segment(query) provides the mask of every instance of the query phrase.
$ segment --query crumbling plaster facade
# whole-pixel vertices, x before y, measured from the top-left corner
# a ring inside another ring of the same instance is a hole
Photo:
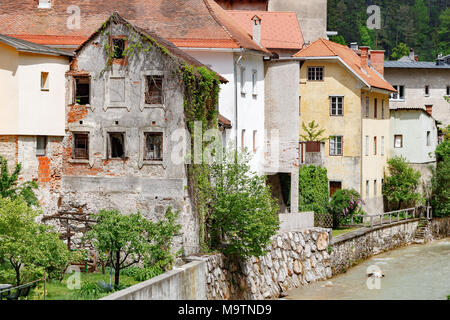
[[[179,129],[185,129],[184,106],[184,87],[171,56],[164,53],[155,45],[151,46],[147,43],[142,42],[142,50],[136,50],[122,61],[113,61],[111,66],[107,67],[108,56],[103,45],[109,41],[109,35],[133,39],[134,34],[128,25],[111,23],[107,28],[109,33],[98,34],[82,46],[71,66],[71,70],[67,74],[66,136],[62,142],[61,163],[62,171],[59,177],[52,177],[49,183],[54,183],[53,179],[60,179],[60,188],[57,192],[58,199],[45,207],[47,214],[63,211],[81,211],[85,213],[95,213],[102,209],[116,209],[125,214],[139,211],[149,219],[156,220],[162,217],[166,209],[170,206],[180,211],[181,237],[175,240],[175,249],[184,248],[186,254],[195,253],[198,248],[198,224],[190,205],[187,189],[187,171],[184,162],[176,163],[172,161],[170,152],[178,142],[171,142],[172,134]],[[164,104],[160,105],[146,105],[142,95],[146,75],[164,76],[163,85]],[[144,161],[143,149],[145,132],[163,133],[163,161]],[[78,105],[74,103],[74,77],[88,74],[90,77],[90,105]],[[123,159],[109,159],[108,154],[108,133],[119,132],[124,134],[125,155]],[[73,145],[74,133],[89,133],[89,160],[73,159]],[[187,141],[182,142],[187,148]]]

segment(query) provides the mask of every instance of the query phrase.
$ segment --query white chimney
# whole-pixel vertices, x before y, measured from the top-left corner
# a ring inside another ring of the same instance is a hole
[[[253,24],[252,37],[255,42],[259,45],[261,45],[261,18],[259,18],[256,14],[252,19]]]
[[[38,8],[42,8],[46,9],[51,8],[51,0],[39,0],[38,7]]]

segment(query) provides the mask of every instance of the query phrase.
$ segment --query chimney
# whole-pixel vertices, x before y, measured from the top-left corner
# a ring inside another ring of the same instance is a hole
[[[370,50],[370,63],[373,68],[379,73],[384,76],[384,57],[385,51],[383,50]]]
[[[367,69],[368,67],[368,53],[369,47],[367,46],[362,46],[360,47],[361,53],[361,66],[363,69]]]
[[[350,48],[353,50],[358,50],[358,43],[357,42],[353,42],[351,43],[350,44]]]
[[[409,57],[411,61],[416,61],[415,54],[414,55],[414,50],[415,49],[411,48],[410,49]]]
[[[427,105],[424,107],[426,107],[426,111],[431,117],[432,115],[432,109],[433,105]]]
[[[252,18],[253,24],[252,37],[254,41],[255,42],[259,45],[261,46],[261,18],[260,18],[256,15]]]

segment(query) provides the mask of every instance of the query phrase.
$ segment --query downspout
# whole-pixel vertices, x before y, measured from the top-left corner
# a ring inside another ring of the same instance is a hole
[[[235,95],[234,99],[235,111],[234,109],[235,115],[235,140],[236,152],[238,149],[238,89],[239,91],[237,77],[238,70],[238,66],[241,66],[240,61],[241,61],[243,57],[242,53],[236,61],[235,59],[234,66],[234,75],[235,91]]]

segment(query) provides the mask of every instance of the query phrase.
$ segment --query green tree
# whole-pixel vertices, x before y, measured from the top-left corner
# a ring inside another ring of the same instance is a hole
[[[335,35],[337,36],[332,36],[331,35],[330,40],[336,43],[341,44],[346,46],[347,44],[344,37],[341,35]]]
[[[362,46],[367,46],[371,48],[371,49],[375,49],[376,47],[376,35],[375,30],[372,30],[368,28],[364,25],[360,25],[359,28],[360,38],[360,42]]]
[[[23,281],[22,273],[28,273],[32,277],[42,276],[44,271],[48,272],[52,276],[56,274],[60,275],[68,263],[69,252],[63,241],[59,239],[59,234],[55,232],[52,227],[37,224],[34,219],[40,214],[28,206],[23,200],[18,198],[14,200],[0,198],[0,255],[8,260],[14,270],[16,277],[16,284],[19,285]]]
[[[442,12],[439,17],[439,22],[440,22],[439,26],[437,30],[438,43],[437,47],[438,54],[441,53],[445,56],[446,55],[450,54],[450,8],[448,8]]]
[[[450,216],[450,139],[447,137],[444,141],[439,144],[435,151],[437,162],[436,169],[432,169],[431,190],[432,188],[430,203],[433,208],[433,214],[436,216]]]
[[[299,211],[306,211],[311,210],[317,213],[326,213],[328,209],[329,196],[328,195],[328,184],[327,169],[319,166],[308,165],[300,167],[299,172]]]
[[[407,163],[405,158],[396,156],[387,161],[387,166],[389,175],[385,176],[385,181],[383,189],[383,195],[388,204],[389,208],[399,210],[405,208],[405,206],[415,206],[417,201],[421,200],[421,196],[417,191],[421,175],[419,172],[410,167]]]
[[[224,253],[231,256],[245,258],[252,256],[260,256],[266,254],[266,248],[271,242],[271,237],[276,234],[279,227],[277,202],[272,198],[270,187],[266,185],[266,178],[250,171],[248,154],[240,154],[228,153],[223,160],[212,165],[212,175],[211,214],[209,221],[212,248],[219,249]]]
[[[159,262],[159,266],[165,266],[172,261],[169,257],[172,237],[179,231],[179,226],[172,226],[177,216],[170,208],[166,213],[167,222],[154,223],[144,218],[140,213],[136,213],[128,215],[121,214],[118,210],[103,210],[92,216],[96,223],[87,234],[87,238],[91,241],[97,251],[107,255],[115,271],[115,288],[119,288],[120,278],[120,270],[124,269],[143,261],[155,263]]]
[[[408,56],[409,54],[409,49],[405,43],[399,43],[393,50],[391,55],[392,59],[397,60],[398,60],[404,56]]]
[[[22,167],[20,163],[16,165],[13,172],[10,175],[7,161],[4,157],[0,156],[0,197],[13,199],[22,198],[29,206],[35,205],[39,205],[39,202],[34,192],[38,187],[37,183],[33,181],[26,182],[19,184],[19,178],[20,172]]]
[[[304,135],[300,135],[301,138],[305,141],[324,141],[328,139],[322,136],[325,131],[325,129],[319,129],[319,125],[317,122],[316,124],[314,120],[307,124],[306,126],[304,122],[302,122],[302,128],[305,133]]]

